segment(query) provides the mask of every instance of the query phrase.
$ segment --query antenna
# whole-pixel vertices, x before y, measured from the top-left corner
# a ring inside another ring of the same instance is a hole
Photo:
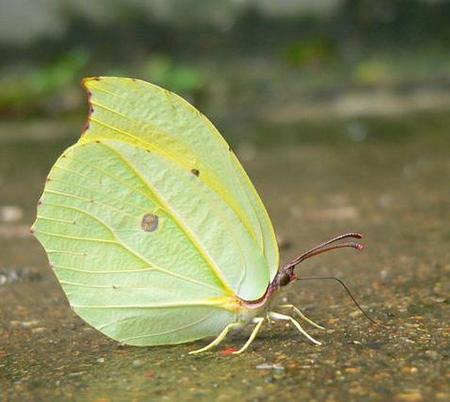
[[[345,290],[352,300],[353,302],[356,306],[363,314],[369,321],[376,325],[384,328],[388,328],[388,327],[377,320],[370,317],[360,305],[355,298],[349,288],[341,279],[334,277],[305,277],[301,278],[298,278],[298,280],[333,280],[338,282]]]
[[[283,267],[285,269],[292,268],[305,260],[317,255],[336,249],[350,247],[361,251],[364,247],[362,244],[354,242],[344,242],[336,244],[332,244],[341,240],[349,238],[354,238],[361,239],[362,235],[358,233],[353,233],[353,232],[337,236],[327,241],[316,246],[304,253],[299,256],[292,261],[287,264]]]

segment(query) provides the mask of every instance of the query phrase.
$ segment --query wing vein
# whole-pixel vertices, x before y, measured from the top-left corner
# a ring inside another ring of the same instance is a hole
[[[165,335],[178,332],[194,326],[208,319],[213,313],[214,312],[210,312],[200,319],[186,325],[174,328],[169,330],[151,334],[142,335],[131,337],[126,338],[121,341],[125,342],[136,339],[150,337]]]
[[[79,309],[101,309],[99,310],[108,309],[157,309],[172,308],[195,307],[206,307],[225,308],[223,302],[194,301],[188,301],[184,302],[172,303],[150,304],[143,304],[121,305],[71,305],[72,308]],[[131,289],[148,289],[146,288],[130,288]]]
[[[154,151],[190,171],[192,167],[175,156],[163,150],[159,147],[145,139],[129,132],[108,124],[91,116],[90,120],[98,124],[132,139],[137,142],[143,144]],[[218,183],[219,181],[213,176],[211,180],[206,183],[211,189],[220,194],[221,193],[229,206],[244,226],[252,238],[257,239],[255,229],[252,224],[248,222],[248,216],[233,201],[231,196],[226,188],[219,188],[211,183]],[[145,122],[144,124],[150,127],[155,132],[165,137],[171,141],[175,141],[173,136],[169,135],[162,131],[157,127]],[[117,111],[99,103],[90,101],[95,105],[125,118],[130,119],[118,111]],[[210,126],[216,130],[206,117],[194,108],[191,109],[199,114]],[[226,143],[217,131],[218,137],[220,137],[223,143],[227,146]],[[188,145],[181,143],[185,148],[191,152]],[[208,166],[209,171],[213,171],[212,166]],[[95,134],[91,129],[91,135]]]
[[[105,274],[128,273],[143,272],[150,271],[154,271],[157,270],[153,267],[145,267],[133,269],[111,270],[101,270],[83,269],[79,269],[74,267],[68,266],[59,265],[55,265],[54,268],[57,269],[61,269],[66,270],[83,273],[90,274]]]
[[[157,203],[171,216],[173,220],[180,228],[191,242],[197,249],[199,253],[224,287],[230,294],[234,294],[234,292],[224,278],[220,269],[217,264],[212,258],[193,232],[188,226],[176,213],[151,183],[147,181],[129,160],[110,146],[104,143],[102,144],[109,149],[132,170],[141,181],[151,192]]]
[[[41,230],[39,230],[39,233],[42,234],[49,236],[57,237],[72,240],[85,241],[96,242],[105,243],[116,244],[120,244],[115,240],[104,239],[98,238],[80,237],[78,236],[66,235],[58,233],[54,233]]]
[[[106,241],[103,239],[79,238],[72,236],[64,235],[42,231],[38,232],[45,235],[60,237],[63,238],[67,238],[71,240],[77,240],[98,241],[106,243],[110,243],[115,244],[122,247],[123,249],[136,257],[146,264],[154,267],[154,269],[166,274],[210,289],[221,292],[221,289],[211,285],[196,280],[177,273],[172,272],[167,269],[160,267],[153,263],[149,261],[138,253],[131,249],[120,240],[117,237],[112,229],[104,222],[85,211],[84,212],[89,216],[93,217],[95,219],[111,232],[115,240],[110,240]],[[60,205],[60,207],[70,209],[75,209],[74,207],[64,206],[66,205]]]

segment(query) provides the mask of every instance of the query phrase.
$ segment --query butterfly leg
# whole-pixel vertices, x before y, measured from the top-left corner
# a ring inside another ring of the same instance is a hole
[[[257,335],[261,327],[265,320],[265,318],[261,317],[257,317],[253,319],[253,322],[257,324],[256,325],[247,341],[243,346],[242,348],[237,351],[233,352],[233,354],[239,354],[245,351],[250,345],[253,341]]]
[[[317,345],[321,345],[321,342],[318,341],[309,335],[301,326],[295,319],[289,316],[274,312],[269,312],[269,316],[275,320],[286,320],[292,322],[299,331],[301,333],[312,342]]]
[[[300,309],[299,309],[295,306],[291,304],[288,304],[284,305],[279,305],[275,307],[284,308],[288,308],[293,310],[299,317],[313,326],[319,329],[325,330],[326,329],[322,326],[316,323],[303,314]]]
[[[204,347],[196,350],[190,351],[189,354],[197,354],[208,350],[216,346],[221,342],[222,342],[228,333],[231,328],[237,327],[241,325],[240,323],[231,323],[226,326],[218,336],[210,343]]]

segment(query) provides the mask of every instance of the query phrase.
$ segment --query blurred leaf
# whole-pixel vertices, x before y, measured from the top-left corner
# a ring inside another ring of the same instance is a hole
[[[158,55],[152,57],[148,63],[143,68],[144,78],[173,91],[192,95],[205,88],[206,82],[205,78],[200,69],[194,66],[175,64],[172,59],[167,56],[162,55]]]
[[[381,84],[385,83],[390,80],[392,76],[392,72],[388,65],[384,62],[380,60],[368,60],[360,63],[355,67],[354,74],[354,78],[357,83],[370,85]]]
[[[291,43],[284,51],[284,58],[291,64],[300,67],[322,64],[330,61],[334,59],[336,55],[336,49],[334,44],[326,38],[310,38]]]
[[[0,94],[0,114],[16,114],[28,110],[38,109],[53,96],[61,94],[65,88],[72,85],[80,79],[83,68],[87,65],[89,58],[87,52],[80,50],[74,50],[67,53],[53,64],[50,64],[43,67],[17,72],[15,71],[8,74],[3,74],[0,80],[0,84],[2,87]]]

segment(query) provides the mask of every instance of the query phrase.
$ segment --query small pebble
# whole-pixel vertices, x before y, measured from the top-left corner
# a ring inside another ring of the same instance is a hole
[[[352,318],[356,318],[362,314],[361,311],[357,310],[352,312],[348,315]]]
[[[20,325],[25,328],[29,328],[30,327],[35,326],[40,322],[37,320],[33,320],[29,321],[24,321],[20,322]]]
[[[69,373],[68,376],[73,377],[81,376],[85,374],[85,372],[71,372],[73,373]]]
[[[427,350],[426,352],[425,350],[425,355],[429,358],[433,360],[437,360],[439,358],[439,354],[436,351],[432,350]]]
[[[23,211],[20,207],[16,206],[2,206],[4,207],[0,207],[0,221],[11,223],[9,222],[16,222],[23,218]]]
[[[274,364],[264,363],[259,365],[258,366],[257,364],[256,369],[263,370],[272,370],[270,369],[277,370],[285,370],[285,369],[282,365],[278,364]]]
[[[397,394],[397,398],[396,399],[403,402],[419,402],[423,401],[423,397],[421,393],[418,391],[412,391],[410,392],[409,392]]]
[[[149,370],[144,373],[144,377],[148,379],[153,379],[155,376],[155,371],[153,370]]]
[[[403,367],[401,370],[403,374],[416,374],[418,371],[419,370],[415,367]]]
[[[441,296],[432,296],[431,299],[433,301],[436,303],[442,303],[446,302],[446,298]]]

